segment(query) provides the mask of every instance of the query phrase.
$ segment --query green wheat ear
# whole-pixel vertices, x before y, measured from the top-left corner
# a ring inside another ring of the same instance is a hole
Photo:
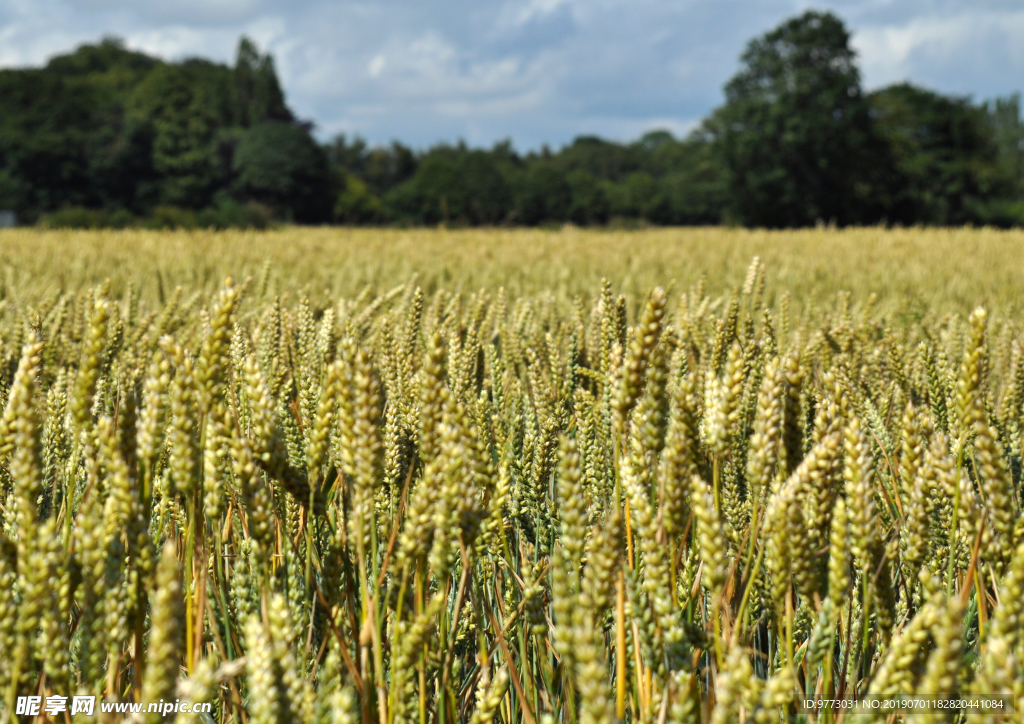
[[[172,699],[176,689],[181,661],[184,635],[184,612],[181,576],[176,547],[172,541],[167,541],[163,547],[156,571],[156,588],[150,598],[151,604],[149,642],[145,675],[143,682],[143,696],[150,702]],[[149,714],[148,719],[154,722],[160,721],[160,716]]]
[[[990,285],[989,306],[958,317],[954,303],[925,295],[934,312],[869,294],[870,284],[819,291],[787,270],[807,268],[782,252],[815,244],[879,243],[867,231],[750,233],[743,243],[760,254],[751,265],[699,277],[693,266],[716,250],[686,256],[685,291],[673,300],[659,275],[640,271],[619,286],[588,264],[561,286],[538,270],[529,278],[478,272],[434,246],[434,232],[350,232],[365,245],[397,244],[374,260],[350,245],[326,291],[321,270],[274,247],[258,284],[231,282],[250,270],[231,233],[207,257],[213,273],[194,275],[164,257],[161,277],[181,280],[166,300],[140,275],[129,292],[122,273],[97,291],[70,271],[68,291],[2,287],[0,342],[0,722],[21,697],[84,694],[122,703],[207,702],[217,724],[318,722],[393,724],[674,722],[692,724],[827,720],[803,707],[806,699],[1024,697],[1024,527],[1018,478],[1024,428],[1024,362],[1019,324],[1002,293]],[[552,267],[628,240],[651,258],[691,243],[681,237],[566,231],[549,251]],[[324,268],[339,257],[323,231],[309,229],[248,237],[255,250],[282,239],[300,250],[319,239]],[[506,233],[533,254],[534,232],[449,232],[451,245],[475,254],[482,241],[504,249]],[[445,281],[428,263],[413,280],[391,257],[419,258],[416,244],[427,244],[454,276]],[[135,244],[196,244],[209,237],[130,233]],[[885,232],[942,246],[946,231]],[[775,268],[795,281],[790,294],[765,279]],[[700,239],[737,242],[733,232],[698,230]],[[906,721],[938,721],[944,712],[912,711]],[[880,720],[879,712],[861,707],[848,721]],[[991,721],[992,713],[970,710],[965,722]],[[990,230],[948,234],[1002,240]],[[179,712],[175,722],[207,720]]]

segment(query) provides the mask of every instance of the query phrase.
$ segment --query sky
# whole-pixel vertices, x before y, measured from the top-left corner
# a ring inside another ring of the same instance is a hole
[[[832,10],[848,23],[867,89],[906,80],[940,91],[982,99],[1008,94],[1024,87],[1024,4],[1019,0],[833,0],[815,3],[785,0],[146,0],[0,0],[0,67],[41,65],[50,57],[109,35],[121,37],[128,47],[175,60],[194,55],[232,63],[240,36],[245,33],[274,56],[290,107],[302,118],[314,121],[319,138],[355,133],[376,144],[396,139],[417,148],[460,139],[480,147],[508,138],[519,151],[561,146],[582,133],[627,141],[658,127],[683,136],[723,99],[722,86],[736,70],[747,41],[808,8]]]

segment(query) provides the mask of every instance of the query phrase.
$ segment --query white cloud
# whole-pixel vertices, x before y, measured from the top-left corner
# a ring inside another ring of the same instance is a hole
[[[1024,64],[1024,9],[960,8],[949,14],[911,17],[906,22],[864,27],[854,34],[853,44],[860,54],[865,81],[870,87],[908,80],[934,87],[943,91],[984,96],[994,92],[1006,92],[1018,83]]]
[[[506,3],[498,16],[496,24],[499,27],[508,26],[521,27],[534,20],[545,18],[561,8],[571,6],[573,0],[526,0],[526,2],[516,1]]]
[[[373,78],[379,78],[386,66],[387,62],[384,54],[378,54],[372,58],[369,64],[368,69],[369,75]]]
[[[197,48],[202,48],[212,57],[219,60],[228,60],[227,51],[238,38],[230,32],[203,28],[197,28],[179,25],[173,25],[156,29],[133,32],[124,38],[127,46],[132,49],[160,57],[173,59],[197,55]]]

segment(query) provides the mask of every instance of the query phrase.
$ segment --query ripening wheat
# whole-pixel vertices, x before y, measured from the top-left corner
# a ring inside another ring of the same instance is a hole
[[[513,297],[498,287],[468,295],[404,284],[386,293],[320,302],[275,296],[264,279],[227,282],[212,296],[175,291],[154,309],[133,290],[116,299],[106,287],[9,300],[0,317],[2,409],[0,420],[0,721],[11,721],[20,696],[92,694],[109,701],[211,701],[212,713],[176,720],[227,722],[522,723],[878,721],[1021,721],[1024,698],[1024,517],[1021,512],[1024,357],[1020,325],[978,310],[924,321],[886,315],[845,295],[791,317],[788,295],[774,313],[766,300],[766,267],[756,258],[736,293],[711,300],[703,283],[683,292],[654,288],[634,311],[608,282],[570,303],[551,295]],[[853,709],[856,701],[911,699],[1004,702],[1003,708]],[[808,699],[848,702],[835,708],[808,707]]]

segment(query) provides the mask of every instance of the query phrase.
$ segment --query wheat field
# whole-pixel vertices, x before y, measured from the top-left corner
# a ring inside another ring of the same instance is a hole
[[[625,294],[633,312],[654,286],[661,285],[676,295],[706,277],[706,293],[715,300],[741,287],[749,261],[757,255],[771,272],[766,300],[776,306],[782,293],[791,293],[795,314],[820,305],[834,307],[837,291],[852,292],[855,304],[865,304],[874,293],[886,312],[901,304],[912,315],[957,312],[965,315],[979,303],[1006,315],[1024,311],[1024,232],[983,229],[876,229],[769,231],[718,228],[627,231],[567,229],[560,230],[286,229],[268,232],[224,232],[74,231],[0,230],[0,292],[6,298],[31,300],[56,290],[71,292],[109,282],[112,294],[121,297],[133,283],[140,298],[151,305],[164,304],[178,285],[188,292],[214,293],[226,277],[259,279],[269,263],[271,294],[305,295],[321,306],[364,293],[381,293],[413,280],[429,295],[440,289],[467,293],[504,288],[511,298],[548,293],[569,302],[579,295],[593,297],[607,278],[618,294]]]
[[[32,721],[16,709],[25,696],[93,695],[107,702],[209,702],[210,713],[53,715],[52,721],[449,723],[1024,722],[1024,535],[1020,486],[1024,401],[1022,233],[986,230],[600,231],[286,229],[266,233],[0,232],[0,393],[0,721]]]

